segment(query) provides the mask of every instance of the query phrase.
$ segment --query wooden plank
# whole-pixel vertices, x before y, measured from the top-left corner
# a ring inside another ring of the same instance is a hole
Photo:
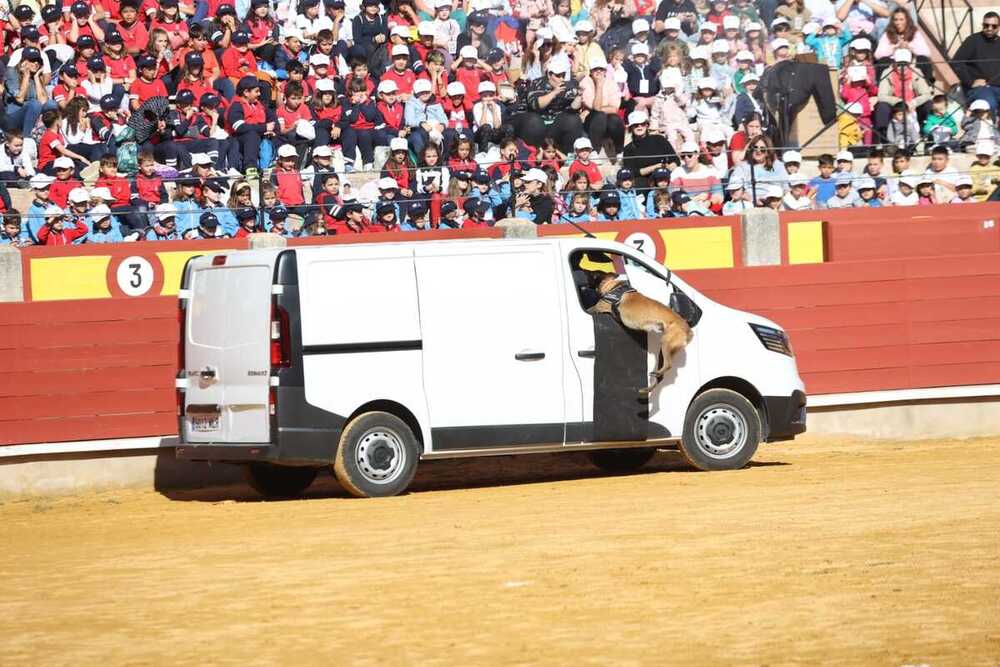
[[[176,321],[177,303],[176,297],[156,297],[111,300],[107,299],[16,303],[0,304],[0,326],[15,325],[40,325],[53,323],[114,321],[119,320],[154,319],[173,317]]]
[[[172,387],[176,376],[176,367],[172,364],[168,366],[154,366],[130,368],[123,368],[85,373],[74,371],[47,371],[6,373],[0,374],[0,397],[53,396],[55,401],[62,401],[65,395],[78,395],[85,392],[118,391],[147,387]]]
[[[908,327],[902,323],[867,327],[851,327],[821,328],[798,331],[793,330],[789,332],[793,347],[796,351],[819,350],[843,350],[900,345],[907,343]]]
[[[175,412],[72,417],[53,419],[35,419],[5,422],[0,434],[0,445],[139,437],[176,435],[177,424]]]
[[[917,366],[911,368],[912,386],[917,387],[952,386],[983,384],[994,384],[1000,382],[1000,362],[979,362],[975,363]]]
[[[973,320],[951,321],[914,325],[911,330],[909,340],[915,343],[945,343],[953,341],[994,341],[1000,339],[1000,318],[984,318]]]
[[[104,345],[78,346],[59,348],[23,348],[9,355],[0,369],[0,374],[12,372],[87,370],[172,364],[176,362],[178,344],[174,341],[149,343],[127,343]]]
[[[0,350],[17,350],[27,348],[65,347],[86,341],[168,342],[177,340],[178,332],[176,319],[142,319],[81,323],[51,324],[43,326],[30,326],[16,325],[0,327]]]
[[[820,394],[888,390],[910,387],[910,377],[908,368],[887,368],[861,371],[845,371],[809,373],[800,373],[806,387],[807,394]]]
[[[36,419],[90,416],[99,416],[110,413],[144,413],[167,412],[175,409],[175,395],[173,389],[168,387],[151,388],[119,391],[84,391],[77,394],[69,394],[58,396],[55,401],[49,396],[24,396],[6,397],[3,401],[4,409],[0,414],[0,430],[6,429],[6,422]]]

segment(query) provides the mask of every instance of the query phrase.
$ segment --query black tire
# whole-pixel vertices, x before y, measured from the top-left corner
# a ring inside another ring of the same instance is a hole
[[[656,452],[655,448],[625,448],[621,449],[595,450],[588,453],[588,457],[592,464],[604,471],[612,473],[623,473],[635,471],[643,466],[651,460]]]
[[[356,497],[384,497],[396,495],[406,490],[415,475],[420,453],[418,441],[409,426],[396,416],[385,412],[368,412],[360,415],[349,423],[342,434],[333,467],[334,474],[344,489]]]
[[[244,466],[244,476],[247,482],[253,489],[266,498],[292,498],[300,496],[314,481],[318,472],[317,468],[282,466],[263,463],[252,463]]]
[[[682,454],[689,464],[702,471],[731,470],[743,468],[755,454],[761,438],[761,427],[759,413],[746,397],[736,392],[726,389],[711,389],[699,395],[692,403],[687,411],[680,449]]]

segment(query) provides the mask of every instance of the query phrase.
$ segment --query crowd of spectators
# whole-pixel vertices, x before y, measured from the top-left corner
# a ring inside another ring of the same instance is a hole
[[[420,0],[62,0],[52,4],[14,0],[0,15],[3,145],[0,151],[1,243],[50,245],[244,236],[257,231],[310,235],[485,226],[510,216],[541,224],[726,214],[761,205],[783,210],[971,202],[986,199],[999,180],[997,106],[1000,101],[1000,16],[990,11],[952,59],[963,90],[943,91],[934,80],[933,49],[917,26],[914,4],[864,0]],[[766,69],[787,61],[828,65],[838,96],[837,142],[807,170],[796,147],[772,145],[773,118],[759,91]],[[954,154],[968,153],[973,166],[957,170]],[[930,156],[927,169],[910,168],[916,157]]]

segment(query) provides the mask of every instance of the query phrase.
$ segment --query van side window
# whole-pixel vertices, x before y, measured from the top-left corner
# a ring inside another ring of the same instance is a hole
[[[581,308],[585,311],[594,306],[600,299],[597,287],[603,275],[609,273],[620,275],[625,275],[626,259],[622,255],[610,252],[595,250],[579,250],[570,254],[569,260],[570,268]]]

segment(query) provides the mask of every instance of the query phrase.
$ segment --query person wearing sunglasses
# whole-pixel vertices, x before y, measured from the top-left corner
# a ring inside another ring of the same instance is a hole
[[[744,156],[744,160],[733,169],[730,179],[734,179],[744,182],[748,189],[760,188],[761,185],[771,185],[783,187],[787,185],[788,175],[782,162],[778,159],[770,141],[763,135],[759,135],[748,143]],[[760,190],[756,194],[758,200],[761,195]]]
[[[971,35],[965,39],[954,55],[951,62],[953,68],[960,80],[968,102],[981,98],[990,104],[991,114],[995,115],[1000,94],[1000,28],[1000,14],[991,10],[983,16],[980,32]]]

